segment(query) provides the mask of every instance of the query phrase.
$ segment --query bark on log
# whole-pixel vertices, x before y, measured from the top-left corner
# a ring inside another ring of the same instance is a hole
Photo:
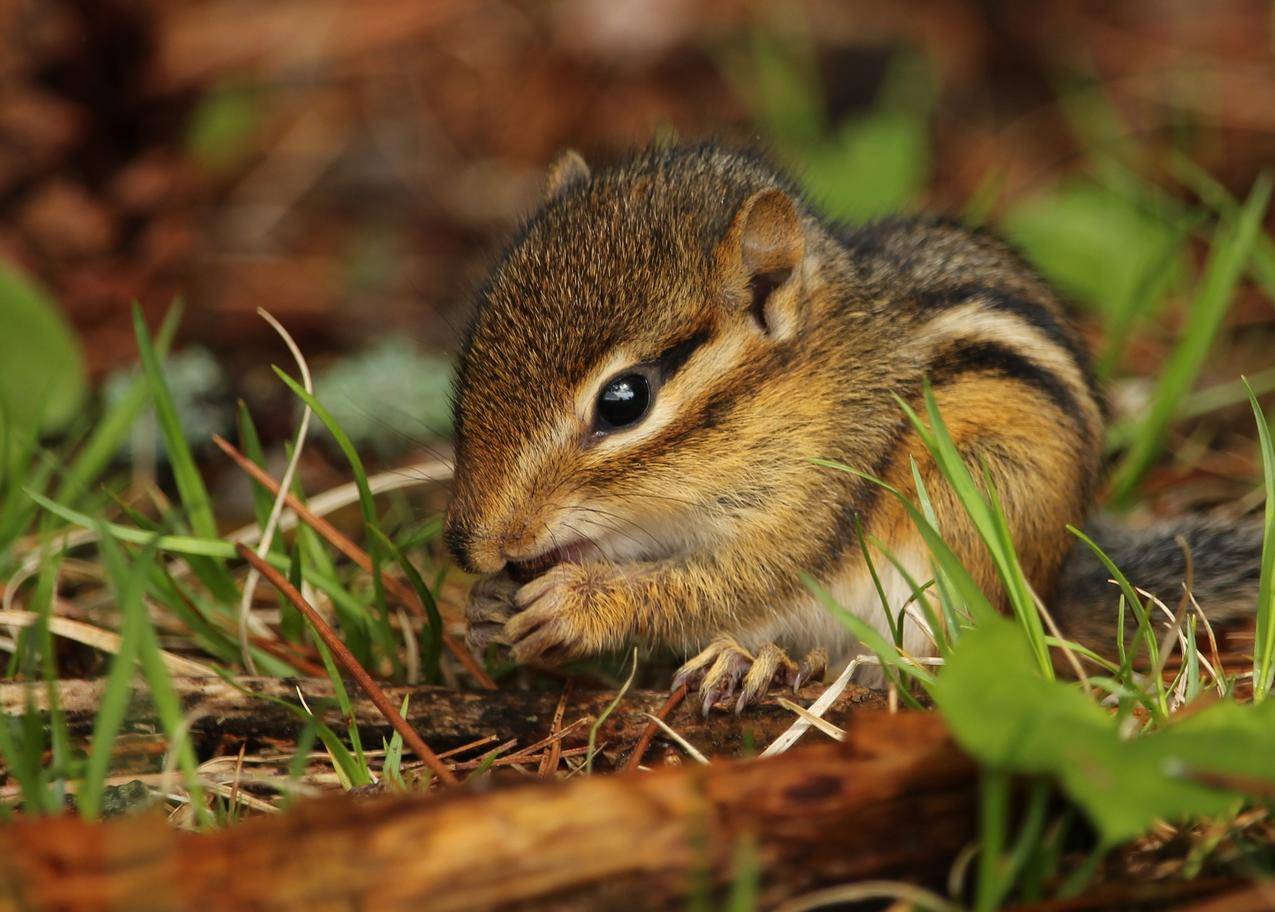
[[[246,693],[217,678],[179,678],[174,681],[187,713],[197,713],[191,732],[197,748],[204,756],[217,751],[221,740],[293,741],[302,726],[295,715],[264,696],[298,703],[298,688],[312,710],[333,699],[332,684],[326,679],[237,678]],[[461,692],[435,687],[385,687],[386,693],[397,706],[410,695],[408,720],[434,751],[442,752],[493,734],[502,742],[515,738],[522,747],[547,737],[561,692]],[[771,699],[738,717],[729,712],[716,712],[704,720],[688,700],[668,720],[675,730],[710,757],[739,755],[748,741],[759,750],[796,720],[795,715]],[[645,713],[656,713],[668,695],[652,691],[629,691],[598,732],[605,762],[614,763],[631,749],[649,721]],[[62,680],[57,696],[74,739],[90,737],[106,680]],[[590,725],[615,697],[612,691],[589,691],[574,686],[566,704],[565,725],[584,717],[590,721],[571,730],[564,740],[564,748],[585,744]],[[40,713],[47,712],[47,692],[44,684],[0,684],[0,713],[21,714],[30,706]],[[854,712],[884,705],[881,693],[851,685],[827,713],[828,720],[843,728]],[[135,691],[126,719],[125,734],[159,733],[159,726],[147,693]],[[351,691],[356,717],[363,734],[374,744],[391,729],[369,700]],[[331,725],[341,721],[337,710],[330,708],[322,714]],[[806,705],[818,694],[819,688],[810,688],[798,698]]]
[[[436,910],[606,908],[643,909],[678,908],[703,873],[718,888],[730,880],[733,856],[741,839],[754,839],[761,865],[764,906],[822,884],[862,878],[906,877],[910,880],[941,873],[973,832],[976,772],[933,714],[862,713],[850,720],[846,744],[820,743],[769,759],[722,762],[634,774],[540,781],[480,793],[472,789],[355,801],[343,796],[303,803],[283,815],[257,818],[207,835],[178,834],[154,816],[93,825],[73,818],[16,822],[0,830],[0,912],[12,910],[285,910]]]
[[[1275,908],[1275,895],[1266,883],[1250,883],[1235,877],[1201,877],[1191,880],[1152,881],[1151,879],[1104,883],[1077,897],[1015,906],[1005,912],[1109,912],[1115,908],[1126,912],[1258,912]]]

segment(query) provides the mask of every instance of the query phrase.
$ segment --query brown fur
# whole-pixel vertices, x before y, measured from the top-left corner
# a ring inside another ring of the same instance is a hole
[[[832,458],[913,493],[912,458],[920,467],[944,533],[990,594],[999,588],[989,557],[893,397],[918,405],[927,374],[958,449],[993,476],[1032,586],[1047,598],[1072,542],[1064,526],[1084,520],[1098,472],[1104,413],[1082,346],[1055,295],[1017,256],[993,238],[932,220],[901,218],[847,231],[818,220],[787,181],[757,158],[707,146],[650,152],[596,173],[571,157],[552,169],[549,198],[514,240],[479,296],[477,312],[461,356],[456,398],[457,473],[446,536],[460,563],[490,577],[471,604],[472,643],[507,642],[519,661],[590,654],[636,640],[693,650],[726,633],[753,648],[774,640],[847,651],[800,580],[806,571],[856,602],[845,607],[867,618],[880,616],[854,532],[855,518],[899,555],[924,553],[912,523],[876,485],[810,461]],[[651,415],[631,430],[600,436],[591,430],[590,408],[600,383],[633,364],[651,362],[684,342],[694,350],[656,395]],[[545,574],[521,586],[509,578],[509,563],[544,558],[565,557]]]

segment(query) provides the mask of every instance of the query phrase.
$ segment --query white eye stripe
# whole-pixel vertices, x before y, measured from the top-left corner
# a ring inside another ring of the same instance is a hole
[[[561,413],[543,429],[536,439],[522,448],[508,480],[510,503],[522,503],[522,499],[534,495],[534,486],[545,474],[555,477],[565,463],[574,467],[581,454],[589,461],[604,462],[618,452],[635,447],[657,436],[676,420],[687,404],[712,393],[714,380],[741,363],[756,339],[746,324],[741,321],[739,327],[719,334],[693,352],[668,382],[655,392],[654,400],[644,419],[633,426],[599,437],[582,454],[580,445],[592,426],[595,402],[602,384],[639,361],[633,352],[619,350],[598,364],[575,390],[574,409]]]
[[[593,448],[599,452],[609,452],[635,446],[656,436],[673,422],[688,403],[710,388],[712,379],[725,373],[740,362],[751,340],[750,334],[742,330],[721,334],[697,349],[670,380],[655,390],[652,404],[641,421],[629,428],[624,428],[599,439]],[[577,397],[578,415],[583,426],[589,426],[598,387],[605,380],[597,380],[597,386],[582,385]],[[596,374],[608,379],[611,375],[597,370]],[[617,363],[614,358],[606,364]]]

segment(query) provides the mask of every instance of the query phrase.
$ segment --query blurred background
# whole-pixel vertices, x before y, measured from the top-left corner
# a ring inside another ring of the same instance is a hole
[[[269,369],[292,360],[256,309],[265,306],[292,332],[319,374],[319,395],[374,458],[395,459],[446,429],[449,362],[475,286],[505,237],[536,201],[545,165],[566,145],[601,163],[646,142],[709,138],[761,146],[796,170],[829,216],[854,221],[897,210],[933,210],[989,226],[1015,240],[1074,300],[1118,406],[1112,452],[1136,444],[1137,426],[1170,365],[1180,386],[1146,466],[1172,441],[1140,490],[1157,512],[1252,499],[1258,474],[1252,417],[1237,379],[1244,371],[1260,392],[1274,389],[1275,249],[1264,233],[1245,248],[1235,281],[1209,277],[1219,231],[1228,231],[1275,148],[1275,6],[1255,0],[1012,3],[995,0],[751,2],[747,0],[562,0],[547,3],[445,0],[0,0],[0,402],[46,436],[65,435],[122,385],[137,357],[129,305],[137,300],[153,329],[178,297],[186,302],[169,372],[192,440],[233,426],[233,400],[246,399],[267,441],[279,441],[294,427],[295,400]],[[1209,310],[1210,281],[1221,283],[1225,306]]]

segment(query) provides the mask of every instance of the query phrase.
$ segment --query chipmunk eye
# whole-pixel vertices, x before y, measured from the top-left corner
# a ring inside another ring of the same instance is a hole
[[[650,381],[641,373],[628,373],[616,377],[607,382],[599,394],[596,405],[596,430],[603,432],[628,427],[640,421],[648,411],[653,396]]]

